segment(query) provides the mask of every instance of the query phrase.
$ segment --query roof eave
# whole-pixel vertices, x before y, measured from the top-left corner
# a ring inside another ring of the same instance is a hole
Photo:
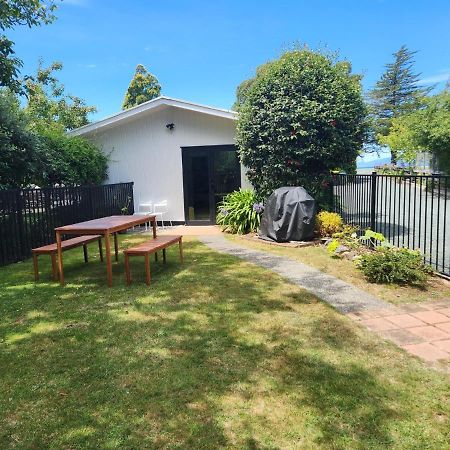
[[[206,114],[231,120],[237,120],[237,113],[234,111],[207,106],[169,97],[162,96],[144,103],[113,115],[99,121],[89,124],[68,132],[68,136],[79,136],[92,133],[100,129],[109,128],[146,111],[150,111],[160,106],[170,106],[178,108]]]

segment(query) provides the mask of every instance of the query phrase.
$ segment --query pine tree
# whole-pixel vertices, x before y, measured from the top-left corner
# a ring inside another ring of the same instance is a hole
[[[418,108],[422,99],[430,92],[431,88],[421,88],[418,83],[421,74],[415,74],[413,70],[415,51],[410,51],[403,45],[398,51],[393,54],[394,58],[394,62],[386,65],[386,69],[384,73],[373,89],[369,94],[372,102],[373,133],[375,142],[379,144],[378,135],[384,136],[388,135],[390,130],[393,119],[405,114],[413,111]],[[393,163],[397,163],[395,153],[391,151],[391,159]]]
[[[127,109],[153,99],[161,95],[161,87],[156,77],[147,71],[147,70],[142,64],[138,64],[135,71],[135,74],[129,85],[123,102],[122,109]]]

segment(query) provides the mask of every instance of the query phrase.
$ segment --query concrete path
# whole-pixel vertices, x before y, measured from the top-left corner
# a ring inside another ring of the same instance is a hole
[[[450,299],[446,298],[436,302],[427,302],[420,305],[406,304],[398,307],[377,298],[343,281],[297,261],[270,253],[251,249],[234,243],[220,235],[200,236],[199,240],[214,250],[232,255],[271,270],[312,293],[361,325],[382,337],[394,343],[409,353],[419,357],[429,362],[446,361],[450,362]],[[450,363],[443,367],[450,369]]]
[[[288,258],[261,251],[250,249],[231,242],[221,235],[215,236],[200,236],[200,240],[214,250],[236,256],[263,267],[272,270],[292,282],[309,291],[341,312],[346,313],[370,310],[390,309],[391,305],[343,281],[309,266]]]

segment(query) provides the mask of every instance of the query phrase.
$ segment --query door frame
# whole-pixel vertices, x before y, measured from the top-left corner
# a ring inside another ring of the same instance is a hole
[[[185,223],[189,225],[214,225],[215,223],[216,213],[214,207],[214,178],[214,156],[217,151],[237,151],[237,147],[233,144],[225,144],[223,145],[188,146],[181,147],[182,153],[183,192],[184,200]],[[193,154],[206,155],[208,158],[208,174],[209,194],[210,216],[209,220],[197,220],[189,221],[188,211],[189,207],[190,183],[192,174],[188,167],[187,163],[189,156]],[[239,181],[239,185],[242,186],[242,177],[240,172]]]

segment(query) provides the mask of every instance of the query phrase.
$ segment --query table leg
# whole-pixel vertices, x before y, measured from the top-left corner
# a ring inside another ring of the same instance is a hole
[[[110,236],[109,232],[105,232],[104,236],[105,246],[106,261],[107,277],[107,282],[109,287],[112,287],[112,268],[111,253],[110,240]]]
[[[151,276],[150,273],[150,264],[149,253],[145,254],[145,262],[146,280],[146,284],[149,285],[150,285]]]
[[[152,223],[151,221],[152,225],[153,238],[156,238],[157,237],[156,230],[156,218],[153,218]]]
[[[63,263],[63,259],[61,243],[61,234],[58,230],[56,233],[57,252],[58,262],[58,268],[60,283],[61,285],[65,285],[64,280]]]
[[[125,263],[125,267],[126,279],[127,285],[130,285],[131,283],[131,277],[129,263],[129,257],[127,253],[125,253],[124,257]]]
[[[166,263],[166,251],[165,247],[162,251],[163,255],[163,263]]]
[[[54,282],[58,280],[58,268],[57,264],[56,255],[53,251],[51,254],[52,272]]]
[[[88,261],[88,256],[87,245],[85,244],[84,243],[83,248],[84,260],[86,264]]]
[[[103,252],[102,243],[102,239],[101,236],[98,240],[99,253],[100,257],[100,261],[103,262]]]
[[[118,260],[118,233],[114,233],[114,243],[115,257],[116,263]]]

